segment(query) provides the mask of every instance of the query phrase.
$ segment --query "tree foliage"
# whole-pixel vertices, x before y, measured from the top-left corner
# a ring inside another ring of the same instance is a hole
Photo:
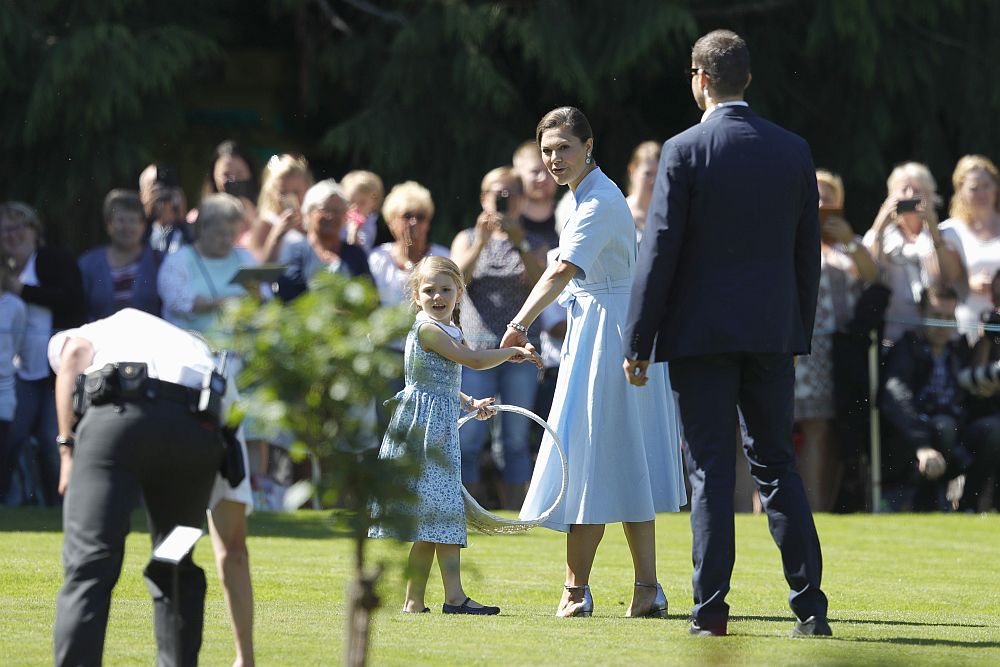
[[[559,0],[272,0],[268,3],[210,0],[196,4],[111,0],[14,0],[0,4],[0,140],[6,158],[0,166],[4,195],[34,202],[67,232],[82,217],[93,220],[100,197],[112,185],[132,184],[143,162],[187,151],[204,157],[218,140],[233,135],[266,153],[280,143],[307,154],[321,176],[340,176],[349,168],[368,167],[381,174],[388,184],[414,178],[431,188],[439,212],[432,232],[440,242],[471,222],[478,204],[477,183],[486,170],[508,161],[516,144],[531,137],[538,118],[561,103],[581,106],[595,127],[598,163],[623,186],[628,152],[641,140],[666,138],[699,120],[683,70],[697,35],[722,26],[744,34],[752,50],[754,78],[747,97],[758,111],[809,140],[816,162],[845,175],[849,215],[860,229],[867,226],[884,193],[884,180],[893,164],[911,158],[929,163],[948,195],[947,178],[957,157],[973,151],[1000,158],[1000,92],[990,68],[1000,54],[1000,4],[971,0],[639,0],[621,3]],[[259,80],[260,91],[243,116],[250,124],[203,123],[235,78]],[[276,63],[277,75],[258,68],[261,59]]]

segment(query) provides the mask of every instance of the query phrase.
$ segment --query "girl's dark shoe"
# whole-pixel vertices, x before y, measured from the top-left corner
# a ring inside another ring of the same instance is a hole
[[[476,607],[468,606],[472,598],[466,597],[465,601],[460,605],[451,605],[445,602],[442,606],[442,612],[445,614],[458,614],[481,615],[496,615],[500,613],[500,608],[495,606],[486,606]]]

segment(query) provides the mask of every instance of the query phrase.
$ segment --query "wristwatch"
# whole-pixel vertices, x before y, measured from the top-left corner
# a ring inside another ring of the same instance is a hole
[[[529,241],[525,238],[518,244],[517,249],[519,252],[526,253],[530,253],[533,249]]]
[[[58,435],[55,439],[57,446],[64,446],[69,449],[73,449],[75,445],[75,438],[72,436],[65,437],[60,435]]]
[[[846,254],[853,254],[857,251],[859,246],[856,241],[852,240],[843,244],[843,249]]]

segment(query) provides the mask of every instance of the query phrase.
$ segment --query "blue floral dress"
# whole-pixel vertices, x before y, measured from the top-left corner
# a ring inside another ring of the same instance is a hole
[[[404,536],[392,534],[381,526],[374,526],[369,533],[369,537],[395,537],[409,541],[424,541],[445,544],[468,545],[461,477],[461,455],[458,431],[460,408],[461,365],[421,347],[418,337],[419,326],[426,323],[437,326],[454,338],[460,339],[460,331],[441,325],[421,313],[407,336],[404,359],[405,387],[395,396],[398,401],[379,453],[379,458],[395,458],[416,447],[416,455],[436,453],[423,457],[421,471],[412,486],[416,499],[414,507],[404,507],[399,510],[413,513],[414,524],[412,533]]]

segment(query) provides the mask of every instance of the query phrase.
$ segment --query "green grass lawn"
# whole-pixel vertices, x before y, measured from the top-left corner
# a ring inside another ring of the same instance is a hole
[[[627,547],[619,526],[610,527],[598,555],[591,581],[596,608],[591,619],[558,619],[553,616],[563,581],[564,536],[540,528],[520,536],[487,537],[472,533],[470,548],[463,552],[466,589],[475,599],[503,607],[501,617],[446,617],[440,614],[440,577],[433,571],[428,598],[433,614],[402,615],[401,566],[407,548],[384,541],[372,543],[371,558],[389,564],[382,587],[384,605],[374,620],[370,661],[374,665],[622,665],[651,664],[814,665],[1000,664],[1000,516],[940,515],[818,516],[825,557],[824,587],[829,597],[834,639],[793,640],[785,637],[792,624],[778,557],[763,517],[739,516],[737,523],[738,558],[730,597],[732,617],[727,638],[691,638],[687,633],[687,615],[691,602],[690,534],[687,514],[660,516],[657,528],[660,579],[672,604],[669,620],[623,619],[632,581]],[[331,529],[324,513],[256,514],[251,519],[251,555],[256,597],[256,640],[260,665],[331,665],[340,663],[350,544]],[[7,665],[50,665],[54,598],[61,581],[59,515],[51,510],[0,510],[0,663]],[[149,555],[148,534],[138,531],[130,537],[124,571],[115,592],[105,652],[106,665],[154,664],[155,657],[150,602],[140,573]],[[195,559],[207,570],[209,582],[202,665],[226,665],[232,659],[231,634],[207,539],[199,542]]]

